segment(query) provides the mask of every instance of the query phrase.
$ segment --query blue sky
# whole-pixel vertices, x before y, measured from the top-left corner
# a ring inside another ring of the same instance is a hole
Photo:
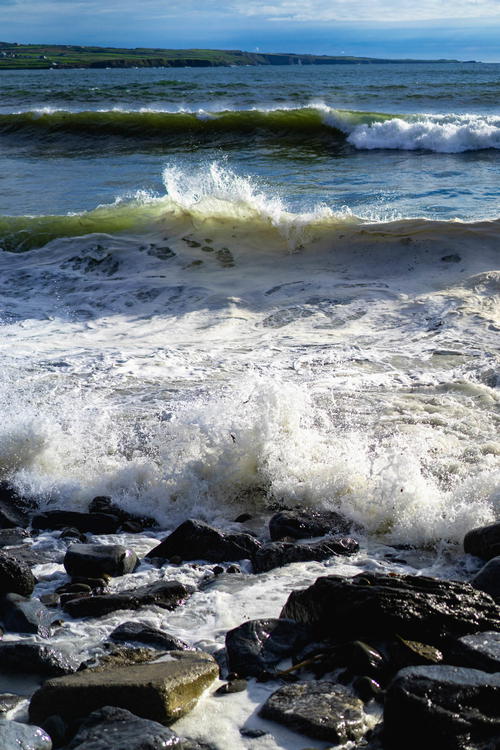
[[[168,0],[27,0],[0,0],[0,37],[1,41],[42,42],[129,46],[237,48],[251,50],[309,52],[319,54],[345,54],[394,57],[403,56],[424,58],[443,57],[500,61],[500,0],[456,0],[452,3],[441,0],[300,0],[185,0],[181,3]]]

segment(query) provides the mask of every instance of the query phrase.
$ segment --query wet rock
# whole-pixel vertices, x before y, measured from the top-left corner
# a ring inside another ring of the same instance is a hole
[[[60,530],[59,538],[64,539],[75,539],[85,544],[86,539],[86,535],[82,532],[75,528],[71,527],[67,527]]]
[[[35,726],[31,726],[17,722],[4,719],[0,719],[0,747],[4,750],[52,750],[52,741],[45,731],[39,727]]]
[[[135,622],[125,622],[112,631],[109,637],[111,640],[121,642],[136,642],[152,646],[159,649],[168,650],[186,650],[190,648],[185,642],[168,633],[162,631],[158,629]]]
[[[152,648],[138,647],[117,646],[112,644],[105,644],[110,647],[107,652],[88,662],[83,665],[83,669],[89,669],[93,671],[103,671],[111,668],[151,662],[166,653]]]
[[[239,533],[226,533],[214,528],[203,522],[195,520],[187,520],[178,527],[164,540],[147,554],[147,558],[160,558],[169,559],[177,555],[183,560],[204,560],[217,563],[228,561],[237,561],[241,559],[249,558],[260,548],[260,544],[251,534]]]
[[[89,508],[89,513],[102,513],[111,514],[119,518],[122,525],[122,529],[134,533],[139,532],[146,528],[157,526],[156,520],[150,517],[137,515],[124,510],[112,502],[111,498],[106,496],[95,497],[90,503]]]
[[[500,522],[494,524],[474,529],[466,534],[464,540],[464,551],[468,553],[484,559],[489,560],[500,555]]]
[[[213,658],[206,653],[173,651],[167,653],[168,661],[115,668],[101,672],[88,670],[71,675],[48,680],[32,697],[29,712],[31,721],[40,722],[53,713],[53,707],[57,706],[58,713],[66,720],[76,719],[104,706],[117,706],[131,711],[139,716],[166,724],[170,724],[193,708],[200,694],[218,676],[218,667]]]
[[[6,482],[0,482],[0,528],[3,529],[19,527],[23,528],[27,526],[29,522],[27,510],[30,503],[20,496],[18,492]]]
[[[69,575],[82,577],[86,576],[96,578],[106,573],[112,576],[119,576],[133,572],[139,564],[137,556],[133,551],[121,545],[79,544],[73,544],[68,549],[64,558],[64,567]]]
[[[490,741],[497,741],[500,737],[500,675],[493,675],[477,670],[446,666],[412,667],[401,670],[389,686],[386,695],[384,714],[384,746],[389,750],[399,750],[403,747],[409,750],[419,750],[423,747],[437,747],[441,750],[471,750],[477,748],[485,748]]]
[[[31,537],[30,533],[28,530],[18,527],[12,528],[0,528],[0,547],[12,546],[21,544]]]
[[[355,553],[360,549],[357,541],[349,537],[337,537],[310,543],[274,542],[261,546],[252,557],[252,564],[255,573],[265,572],[277,567],[296,562],[321,561],[336,555],[350,555]]]
[[[48,609],[39,601],[35,599],[29,599],[16,594],[6,594],[0,598],[0,620],[2,621],[5,631],[10,632],[37,634],[44,638],[49,637],[52,617]]]
[[[455,663],[487,672],[500,672],[500,632],[484,632],[460,637],[452,651],[454,657]]]
[[[0,594],[13,593],[19,594],[23,596],[30,596],[36,583],[36,580],[28,566],[24,563],[17,560],[10,555],[0,552]]]
[[[175,581],[165,582],[161,581],[156,583],[116,593],[104,594],[88,597],[73,599],[64,603],[64,609],[73,617],[98,617],[119,610],[135,610],[143,606],[157,606],[167,609],[174,609],[193,593],[194,588]]]
[[[40,530],[54,530],[72,527],[76,529],[80,532],[87,532],[95,534],[112,534],[117,532],[121,524],[120,519],[115,515],[104,513],[82,513],[74,511],[52,510],[34,516],[32,520],[32,528]]]
[[[4,715],[16,708],[25,700],[25,697],[23,696],[11,693],[0,693],[0,717],[4,719]]]
[[[228,664],[228,669],[241,676],[255,676],[259,677],[267,673],[272,673],[278,663],[303,647],[310,639],[310,630],[291,620],[279,619],[261,619],[248,621],[228,632],[225,639]]]
[[[383,656],[373,647],[361,641],[353,641],[340,649],[343,653],[343,658],[344,664],[349,667],[350,671],[358,675],[380,676],[385,670],[386,666]]]
[[[303,682],[283,686],[270,696],[260,710],[260,717],[278,722],[296,731],[315,738],[339,744],[360,739],[366,731],[363,707],[363,703],[342,686],[328,681],[319,681],[315,682]]]
[[[500,555],[491,559],[483,567],[474,577],[471,581],[472,586],[487,593],[498,603],[500,603]]]
[[[235,679],[229,681],[220,687],[215,691],[215,695],[220,696],[246,691],[247,687],[247,681],[243,679]]]
[[[66,722],[61,717],[55,714],[50,716],[41,724],[41,728],[50,736],[54,748],[59,748],[65,745],[70,736],[69,728]]]
[[[269,521],[269,530],[272,541],[279,541],[286,537],[294,539],[311,538],[331,534],[348,534],[353,524],[340,514],[334,511],[325,511],[309,509],[301,509],[299,510],[283,510],[274,514]]]
[[[390,659],[391,677],[400,669],[411,666],[423,666],[443,663],[443,654],[440,650],[433,646],[415,641],[397,637],[394,641],[387,643],[387,649]]]
[[[47,593],[40,596],[39,599],[42,604],[48,607],[58,607],[60,603],[60,596],[56,593]]]
[[[23,563],[30,568],[36,565],[45,563],[58,561],[58,553],[51,549],[36,549],[30,544],[25,544],[18,546],[12,546],[5,550],[5,554],[6,554],[15,559],[20,563]]]
[[[386,638],[397,635],[407,639],[423,640],[433,645],[438,644],[449,635],[459,636],[482,630],[496,630],[500,625],[500,609],[487,594],[476,590],[468,584],[419,576],[373,573],[361,573],[351,578],[332,576],[318,578],[314,584],[307,589],[292,592],[282,610],[281,617],[294,619],[299,622],[311,625],[318,636],[362,637],[368,634]]]
[[[353,689],[360,699],[364,702],[368,702],[373,699],[378,700],[383,700],[384,692],[377,681],[365,675],[356,678],[353,682]]]
[[[80,665],[80,660],[72,655],[67,651],[54,646],[37,643],[15,642],[0,643],[0,670],[9,672],[34,673],[46,676],[58,676],[75,672]]]

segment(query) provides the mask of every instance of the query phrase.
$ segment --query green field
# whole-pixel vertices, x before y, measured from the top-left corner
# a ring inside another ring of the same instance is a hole
[[[359,57],[337,56],[322,56],[294,54],[255,53],[233,50],[182,49],[136,48],[87,47],[71,45],[43,45],[0,42],[0,69],[96,68],[133,67],[207,67],[216,66],[342,64],[355,63],[361,64],[411,62],[458,62],[454,60],[436,60],[432,61],[416,60],[395,60]]]

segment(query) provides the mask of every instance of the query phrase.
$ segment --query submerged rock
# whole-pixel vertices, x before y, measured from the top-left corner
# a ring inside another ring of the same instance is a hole
[[[36,581],[28,565],[7,554],[0,552],[0,594],[15,593],[24,596],[29,597],[33,591]]]
[[[43,639],[49,637],[52,617],[49,611],[41,602],[36,599],[29,599],[16,594],[6,594],[0,598],[0,618],[6,631],[10,632],[27,633],[40,635]]]
[[[52,741],[45,731],[39,727],[35,726],[31,726],[17,722],[4,719],[0,719],[0,748],[3,750],[52,750]]]
[[[200,652],[187,652],[173,651],[168,653],[168,661],[115,668],[104,671],[94,671],[88,670],[64,677],[48,680],[32,697],[29,711],[31,721],[40,722],[52,714],[56,705],[59,714],[66,720],[72,720],[87,715],[92,711],[109,705],[124,708],[142,717],[166,724],[170,724],[193,708],[200,694],[218,676],[218,666],[210,655]]]
[[[365,718],[362,701],[354,696],[343,686],[327,681],[297,683],[283,686],[269,697],[259,712],[262,718],[273,720],[299,732],[315,738],[339,744],[360,739],[366,732]]]
[[[464,542],[464,551],[468,553],[484,559],[489,560],[500,555],[500,522],[494,524],[474,529],[470,531],[465,535]]]
[[[136,642],[152,646],[159,649],[170,650],[186,650],[190,648],[185,642],[170,634],[155,628],[136,622],[125,622],[112,631],[109,637],[112,641],[127,642]]]
[[[226,633],[226,648],[229,671],[242,676],[261,676],[273,671],[278,663],[302,648],[310,639],[310,630],[292,620],[278,619],[261,619],[248,621]]]
[[[272,542],[261,547],[252,557],[252,564],[255,573],[265,572],[277,567],[296,562],[321,561],[336,555],[349,555],[354,554],[360,549],[357,541],[349,537],[338,537],[309,543]]]
[[[139,563],[137,556],[133,551],[120,545],[80,544],[73,544],[68,549],[64,558],[64,566],[67,572],[71,576],[98,578],[104,573],[113,576],[119,576],[133,572]]]
[[[34,516],[32,520],[32,528],[40,530],[52,530],[63,529],[69,527],[74,528],[81,532],[87,532],[95,534],[112,534],[117,532],[121,524],[120,520],[116,515],[105,513],[83,513],[75,511],[54,510],[42,513]]]
[[[332,576],[318,578],[313,585],[306,589],[292,592],[282,610],[281,617],[294,619],[299,622],[311,625],[319,636],[360,637],[370,634],[386,638],[395,635],[408,639],[423,640],[433,645],[440,642],[449,635],[459,636],[482,630],[496,630],[500,625],[500,609],[487,594],[476,590],[468,584],[419,576],[373,573],[361,573],[351,578]]]
[[[27,673],[35,673],[46,676],[58,676],[76,671],[80,665],[81,661],[73,656],[67,651],[52,645],[47,645],[38,643],[14,642],[0,643],[0,669],[5,671]]]
[[[471,581],[471,585],[475,588],[483,591],[490,595],[497,603],[500,603],[500,556],[497,556],[488,561],[478,573],[474,577]]]
[[[190,519],[181,524],[164,540],[147,554],[147,558],[159,558],[168,559],[178,556],[183,560],[205,560],[218,563],[228,561],[237,561],[241,559],[249,558],[262,546],[251,534],[241,533],[225,533],[203,522]]]
[[[412,667],[401,670],[387,689],[384,712],[384,746],[389,750],[399,750],[403,747],[409,750],[420,750],[424,747],[435,747],[441,750],[472,750],[489,747],[496,747],[500,736],[500,675],[493,675],[477,670],[446,666]]]
[[[175,581],[164,582],[160,581],[156,583],[121,592],[71,599],[65,602],[62,608],[73,617],[98,617],[119,610],[135,610],[143,606],[157,606],[167,609],[174,609],[193,593],[194,588]]]
[[[269,530],[272,541],[279,541],[288,537],[295,539],[319,537],[328,534],[348,534],[353,524],[340,514],[334,511],[326,511],[310,509],[299,509],[297,510],[285,510],[274,513],[269,522]]]

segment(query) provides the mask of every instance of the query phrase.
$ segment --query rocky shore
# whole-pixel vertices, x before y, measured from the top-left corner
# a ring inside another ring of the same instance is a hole
[[[12,689],[0,695],[0,749],[5,750],[156,750],[173,747],[183,750],[206,750],[223,747],[178,733],[176,726],[208,693],[221,703],[264,682],[273,687],[257,710],[267,729],[239,728],[250,743],[284,726],[304,737],[304,747],[344,746],[358,750],[416,750],[425,747],[447,750],[494,750],[500,747],[500,523],[468,532],[462,554],[484,561],[468,582],[368,569],[353,575],[322,575],[306,588],[296,587],[284,602],[279,617],[248,620],[225,632],[225,647],[209,653],[160,628],[144,625],[138,616],[145,606],[173,612],[183,608],[196,591],[237,575],[258,576],[292,563],[320,561],[356,555],[364,543],[363,531],[335,512],[285,508],[275,511],[266,529],[256,533],[247,514],[236,518],[224,532],[198,519],[188,519],[166,536],[152,520],[127,513],[106,498],[94,498],[87,512],[41,511],[4,483],[0,488],[0,615],[4,636],[0,646],[0,667],[4,679],[11,679]],[[87,659],[59,636],[66,621],[81,620],[83,633],[87,618],[99,619],[118,612],[120,621]],[[141,535],[149,530],[156,542],[143,556],[116,541],[116,534]],[[65,578],[47,576],[42,593],[33,568],[49,563],[64,566]],[[197,572],[197,584],[189,584],[180,572],[188,565]],[[158,575],[145,583],[140,571],[146,567]],[[116,585],[125,576],[127,587]]]

